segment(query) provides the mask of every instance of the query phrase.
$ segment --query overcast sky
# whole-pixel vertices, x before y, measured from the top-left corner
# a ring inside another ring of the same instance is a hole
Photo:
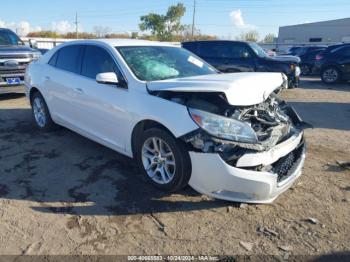
[[[0,27],[8,27],[12,29],[17,29],[18,33],[23,35],[34,30],[54,30],[60,33],[75,30],[74,20],[76,10],[78,13],[81,31],[93,31],[94,26],[105,26],[110,28],[111,32],[120,33],[125,32],[138,31],[139,17],[150,12],[165,13],[168,7],[181,1],[186,7],[186,13],[182,21],[186,24],[192,24],[193,0],[184,0],[180,1],[166,0],[63,0],[56,1],[49,0],[18,0],[14,1],[1,1]],[[350,0],[295,0],[291,1],[273,0],[197,0],[196,25],[202,33],[215,35],[226,38],[232,38],[244,31],[252,29],[258,30],[261,37],[270,32],[277,34],[279,26],[341,18],[350,17]]]

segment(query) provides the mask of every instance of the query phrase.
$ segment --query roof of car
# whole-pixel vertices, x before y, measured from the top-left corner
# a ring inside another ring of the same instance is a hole
[[[78,40],[70,42],[70,43],[74,42],[75,43],[91,43],[102,42],[114,47],[121,46],[176,46],[173,44],[165,42],[151,41],[146,40],[130,39],[94,39],[92,40]]]
[[[225,42],[240,43],[250,43],[250,41],[246,41],[232,40],[200,40],[196,41],[196,40],[194,41],[185,41],[181,43],[183,44],[190,43],[194,43],[209,42],[209,43],[212,42]]]

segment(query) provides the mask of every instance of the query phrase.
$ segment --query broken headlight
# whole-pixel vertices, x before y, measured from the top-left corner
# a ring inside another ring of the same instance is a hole
[[[189,112],[192,118],[196,124],[208,133],[216,137],[228,140],[244,143],[259,143],[255,132],[247,123],[237,120],[195,109],[189,107]]]

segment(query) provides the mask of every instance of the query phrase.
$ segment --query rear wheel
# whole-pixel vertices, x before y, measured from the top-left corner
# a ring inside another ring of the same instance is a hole
[[[324,83],[329,84],[334,84],[340,81],[341,77],[341,73],[340,72],[337,68],[333,67],[326,67],[321,73],[321,78]]]
[[[176,191],[187,185],[191,174],[191,167],[189,154],[182,142],[177,140],[165,130],[158,128],[152,128],[144,132],[138,142],[136,155],[140,169],[142,170],[148,181],[156,187],[166,191]]]
[[[37,92],[33,94],[31,101],[33,117],[36,124],[39,129],[45,131],[49,131],[54,130],[57,126],[52,120],[46,103],[42,95],[38,92]]]

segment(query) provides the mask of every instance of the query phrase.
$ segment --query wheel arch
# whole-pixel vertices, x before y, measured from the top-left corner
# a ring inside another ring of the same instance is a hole
[[[327,69],[330,68],[334,68],[338,70],[341,75],[342,73],[342,71],[340,66],[336,64],[330,63],[323,65],[321,69],[321,73]]]
[[[134,127],[132,131],[131,138],[131,152],[133,157],[135,157],[136,151],[136,147],[138,140],[137,138],[140,137],[141,133],[149,129],[157,127],[166,131],[175,138],[175,136],[171,130],[161,123],[157,121],[149,119],[145,119],[138,122]]]
[[[32,99],[34,94],[37,93],[37,92],[41,94],[41,93],[38,88],[34,87],[31,87],[31,88],[29,92],[29,99],[31,106],[32,104]]]

